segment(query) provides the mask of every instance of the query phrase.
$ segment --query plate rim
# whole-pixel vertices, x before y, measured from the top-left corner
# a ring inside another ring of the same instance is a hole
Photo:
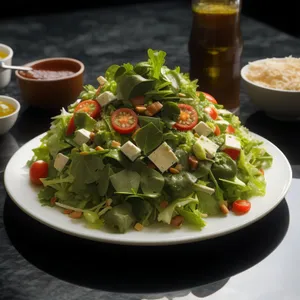
[[[246,221],[232,228],[225,230],[218,230],[213,233],[202,236],[192,236],[188,235],[182,238],[174,237],[164,239],[166,240],[152,241],[153,240],[143,241],[128,239],[107,239],[106,237],[87,235],[81,232],[76,232],[73,230],[66,229],[52,223],[34,214],[13,197],[7,186],[7,182],[9,181],[7,173],[10,165],[18,153],[22,152],[24,147],[35,140],[38,140],[44,136],[47,132],[42,133],[36,136],[25,143],[13,154],[6,165],[4,172],[4,185],[6,193],[7,193],[12,201],[26,214],[35,220],[42,224],[59,232],[70,235],[74,237],[81,238],[102,243],[129,246],[172,246],[182,244],[187,244],[209,240],[228,235],[249,226],[258,221],[267,215],[278,206],[285,197],[289,190],[293,179],[293,173],[291,165],[284,153],[273,143],[264,137],[249,130],[249,133],[255,137],[269,144],[281,157],[285,163],[288,171],[289,177],[287,180],[285,188],[282,190],[281,194],[277,196],[275,204],[271,206],[258,216],[248,221]]]

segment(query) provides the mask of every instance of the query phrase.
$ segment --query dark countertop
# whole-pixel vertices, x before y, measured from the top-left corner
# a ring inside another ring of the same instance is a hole
[[[147,298],[146,293],[160,293],[160,297],[165,293],[176,290],[175,296],[187,294],[191,289],[201,286],[197,293],[199,297],[211,294],[225,285],[230,277],[243,271],[265,259],[282,242],[287,231],[290,217],[288,207],[285,200],[267,216],[248,228],[215,241],[184,247],[153,249],[141,249],[117,248],[78,240],[45,227],[22,213],[8,197],[3,186],[3,172],[9,159],[17,149],[29,140],[48,129],[51,115],[39,110],[27,107],[20,98],[14,74],[10,85],[4,89],[0,93],[17,98],[22,106],[21,113],[17,123],[10,132],[0,138],[0,299],[115,299],[125,299],[129,300]],[[86,65],[85,82],[95,84],[97,78],[111,63],[136,62],[144,59],[148,48],[159,49],[167,51],[167,64],[173,67],[178,65],[187,73],[189,60],[187,49],[191,19],[190,7],[180,3],[165,2],[167,3],[143,4],[117,7],[100,10],[88,10],[43,16],[36,16],[0,21],[0,30],[1,42],[10,45],[14,50],[13,64],[23,64],[40,58],[52,56],[66,56],[80,59]],[[241,120],[250,130],[267,138],[278,146],[285,154],[293,167],[294,177],[299,177],[300,158],[298,154],[299,146],[298,139],[288,137],[298,136],[299,123],[283,123],[269,118],[254,107],[241,86]],[[242,17],[242,32],[244,41],[243,64],[262,57],[279,56],[300,56],[300,41],[294,38],[247,18]],[[195,270],[181,268],[185,273],[179,278],[176,273],[177,263],[187,261],[181,257],[186,251],[191,257],[210,253],[206,261],[198,262],[200,268],[204,268],[205,275]],[[210,262],[219,246],[223,247],[223,258],[234,251],[236,246],[246,251],[247,258],[237,255],[234,263],[229,264],[223,259],[214,258],[214,262]],[[166,265],[161,267],[166,272],[158,272],[157,260],[162,252],[171,258]],[[139,268],[132,262],[126,264],[124,260],[133,259],[142,253],[147,258]],[[245,234],[249,235],[249,240],[239,244]],[[79,268],[73,265],[77,259]],[[100,262],[95,258],[100,255]],[[61,257],[68,257],[69,262]],[[107,256],[114,259],[106,260]],[[125,256],[123,260],[118,256]]]

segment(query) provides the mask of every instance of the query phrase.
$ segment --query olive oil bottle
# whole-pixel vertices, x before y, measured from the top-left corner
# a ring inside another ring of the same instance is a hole
[[[240,61],[243,47],[240,24],[241,0],[192,0],[193,19],[188,48],[190,57],[190,75],[191,79],[198,79],[199,90],[209,93],[217,99],[218,103],[222,104],[228,109],[235,113],[239,110],[240,102]]]

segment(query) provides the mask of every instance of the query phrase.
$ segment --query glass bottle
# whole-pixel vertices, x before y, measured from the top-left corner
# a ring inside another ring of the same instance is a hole
[[[240,104],[240,62],[243,46],[240,26],[241,0],[192,0],[193,19],[188,48],[190,57],[190,75],[191,79],[198,79],[199,90],[210,94],[215,97],[218,102],[234,113],[238,112]]]

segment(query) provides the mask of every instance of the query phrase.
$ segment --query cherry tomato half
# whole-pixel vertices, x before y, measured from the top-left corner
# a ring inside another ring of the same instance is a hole
[[[232,134],[235,133],[235,129],[232,125],[228,125],[228,127],[226,129],[226,133]]]
[[[178,106],[180,109],[180,114],[178,120],[175,124],[174,127],[178,129],[178,130],[185,131],[191,130],[198,122],[198,115],[196,111],[192,106],[185,104],[180,103]]]
[[[237,158],[238,158],[240,154],[240,150],[234,149],[224,149],[223,152],[224,152],[230,156],[233,160],[237,160]]]
[[[221,134],[221,131],[218,125],[215,125],[215,128],[214,133],[217,137],[218,136]]]
[[[40,160],[38,160],[31,165],[29,173],[31,182],[34,184],[38,185],[42,185],[40,178],[44,178],[48,177],[48,163],[44,161]]]
[[[96,118],[100,115],[101,110],[101,106],[100,105],[97,101],[93,100],[86,100],[79,103],[74,110],[74,112],[85,112],[91,116],[89,117]]]
[[[215,98],[211,95],[207,93],[199,91],[197,91],[197,94],[199,97],[200,93],[203,93],[206,99],[212,103],[214,104],[218,104]]]
[[[74,117],[72,116],[69,122],[66,133],[67,136],[74,134],[73,133],[76,129],[75,123],[74,121]]]
[[[237,200],[233,202],[232,207],[232,211],[237,214],[244,214],[248,212],[251,208],[251,203],[247,200]]]
[[[204,111],[208,114],[209,114],[212,119],[215,120],[217,119],[218,115],[218,114],[217,110],[213,107],[211,106],[207,106],[209,107],[204,108]]]
[[[113,112],[111,116],[111,120],[112,126],[116,131],[122,134],[128,134],[132,132],[136,129],[138,120],[136,113],[132,110],[128,108],[120,108]]]
[[[100,115],[101,111],[101,107],[99,103],[97,101],[93,100],[86,100],[79,103],[74,110],[74,113],[79,112],[85,112],[90,115],[90,117],[94,118],[94,119],[98,117]],[[66,133],[66,135],[72,135],[76,128],[74,120],[74,116],[72,116],[69,122],[68,127]]]

